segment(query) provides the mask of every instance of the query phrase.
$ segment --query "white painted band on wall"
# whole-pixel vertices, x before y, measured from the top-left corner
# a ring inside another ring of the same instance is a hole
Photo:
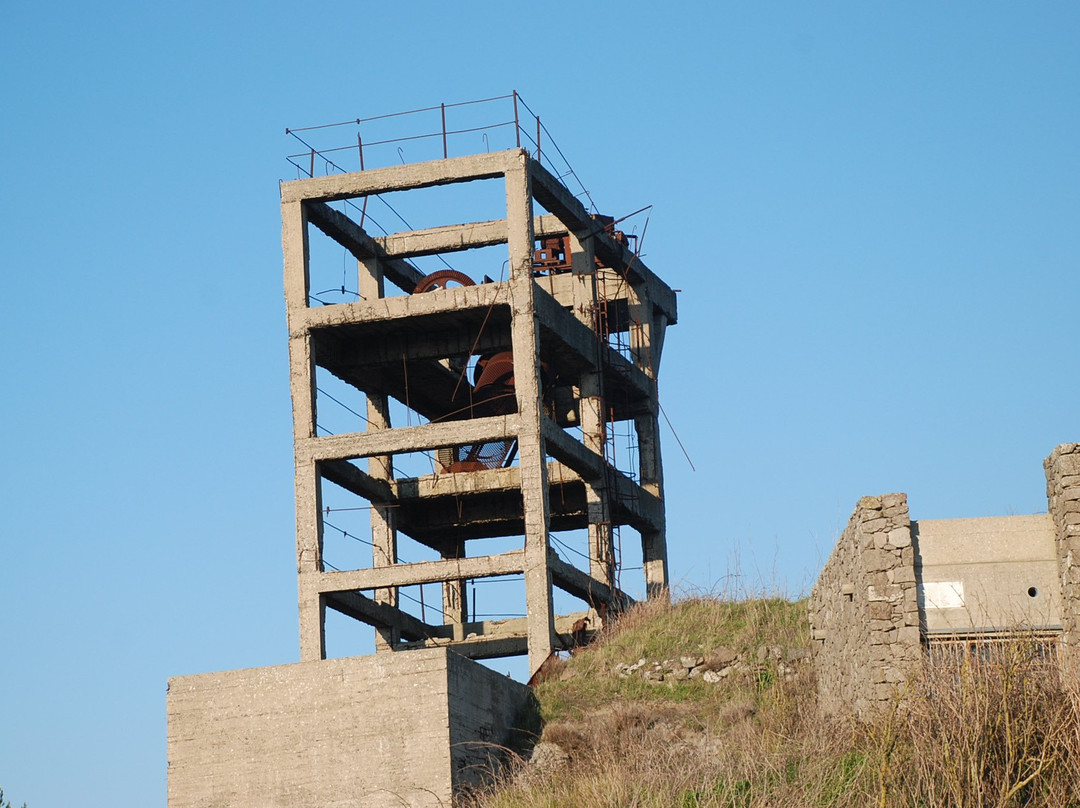
[[[920,587],[919,593],[926,608],[948,609],[953,608],[963,608],[965,604],[963,582],[957,581],[944,581],[942,582],[924,582]]]

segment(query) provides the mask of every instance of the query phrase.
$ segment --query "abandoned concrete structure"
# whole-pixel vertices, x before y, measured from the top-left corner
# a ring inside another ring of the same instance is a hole
[[[553,175],[524,149],[511,150],[290,182],[281,187],[296,461],[297,536],[302,660],[325,657],[325,610],[329,608],[378,628],[380,651],[444,645],[471,659],[528,653],[532,673],[557,649],[571,646],[573,628],[595,630],[602,614],[629,602],[617,585],[612,526],[630,525],[640,533],[647,592],[658,595],[668,586],[656,380],[665,328],[676,320],[675,294],[644,265],[603,221],[590,215]],[[373,238],[328,202],[493,178],[505,180],[505,219],[449,225]],[[323,563],[323,484],[331,482],[371,507],[372,565],[363,569],[327,571]],[[313,226],[358,258],[360,301],[312,308],[306,241]],[[367,397],[365,431],[317,436],[316,368],[323,368]],[[526,617],[495,623],[469,619],[464,584],[471,579],[524,574]],[[406,262],[415,256],[452,253],[498,244],[508,244],[509,279],[477,283],[453,269],[424,276]],[[442,583],[442,624],[427,623],[400,607],[397,588],[430,582]],[[633,424],[639,463],[636,469],[618,469],[606,453],[607,433],[617,421]],[[580,569],[557,556],[548,542],[550,530],[587,529],[589,569]],[[434,453],[433,474],[403,479],[394,472],[394,455]],[[440,560],[408,564],[397,562],[399,533],[439,553]],[[520,547],[495,555],[471,553],[473,540],[519,535]],[[557,619],[552,604],[553,584],[581,600],[586,610]],[[391,399],[412,415],[413,427],[390,423]],[[612,348],[611,336],[629,333],[628,354]],[[537,217],[537,203],[552,213]],[[519,463],[508,464],[515,445]],[[389,296],[392,285],[406,293]],[[366,471],[353,461],[367,459]]]
[[[449,805],[456,791],[490,766],[488,750],[507,743],[531,697],[529,689],[472,661],[526,654],[531,675],[555,652],[581,642],[632,601],[620,584],[620,527],[639,533],[646,596],[666,597],[668,577],[656,382],[666,327],[676,321],[676,295],[635,254],[611,218],[589,213],[534,152],[521,148],[517,94],[513,95],[517,148],[450,158],[443,108],[443,159],[364,169],[365,148],[356,137],[361,171],[314,176],[317,152],[312,148],[309,177],[281,184],[282,232],[294,426],[297,566],[299,586],[300,664],[174,678],[169,691],[169,806]],[[501,183],[502,218],[460,224],[456,206],[443,206],[439,225],[373,237],[364,228],[368,199],[493,181]],[[328,520],[335,511],[368,511],[371,556],[349,568],[330,567],[323,551]],[[312,285],[316,237],[351,257],[356,299],[328,303]],[[523,589],[525,615],[489,621],[469,607],[468,586],[479,580],[500,580]],[[327,609],[374,628],[374,656],[327,660]],[[442,258],[494,247],[504,251],[481,280],[452,267]],[[587,565],[577,566],[554,552],[551,531],[577,531]],[[363,422],[327,435],[326,409],[341,405]],[[580,601],[579,611],[556,614],[555,588]],[[425,275],[413,263],[437,255],[447,268]],[[401,541],[430,559],[402,562]],[[438,605],[424,604],[424,584],[440,588]],[[419,457],[430,473],[400,470]],[[616,456],[616,428],[629,439]],[[493,539],[503,543],[500,552],[485,551]]]
[[[904,493],[861,498],[810,596],[809,613],[821,705],[828,711],[849,710],[864,716],[895,697],[903,683],[933,654],[963,654],[988,643],[1001,642],[1021,629],[1044,643],[1049,654],[1080,647],[1080,443],[1057,446],[1045,461],[1048,503],[1047,514],[968,519],[911,521]]]

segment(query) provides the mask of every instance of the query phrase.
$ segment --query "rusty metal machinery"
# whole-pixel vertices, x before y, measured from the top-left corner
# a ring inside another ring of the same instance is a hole
[[[457,409],[445,420],[460,420],[498,415],[510,415],[516,411],[513,352],[509,351],[498,351],[479,355],[473,366],[471,384],[467,381],[470,356],[458,356],[447,360],[450,367],[459,373],[458,395],[468,400],[468,404]],[[442,471],[451,473],[475,471],[509,466],[516,456],[516,440],[480,443],[437,450],[437,458]],[[452,269],[444,269],[429,274],[418,282],[412,294],[419,294],[455,286],[472,286],[476,283],[465,273]],[[547,363],[541,363],[541,380],[548,410],[552,409],[551,399],[552,381]]]
[[[572,265],[572,254],[569,235],[540,237],[533,259],[534,275],[559,274],[571,271]],[[592,214],[591,218],[603,226],[606,232],[619,244],[629,248],[631,238],[636,240],[636,236],[629,235],[615,228],[616,221],[613,217],[602,214]],[[604,263],[597,257],[596,266],[601,269]]]

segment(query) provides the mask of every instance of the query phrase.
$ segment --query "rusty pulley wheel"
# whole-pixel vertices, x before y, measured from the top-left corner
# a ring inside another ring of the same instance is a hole
[[[437,271],[427,275],[418,282],[412,294],[424,293],[436,289],[444,289],[453,286],[474,286],[475,282],[465,273],[451,269]]]

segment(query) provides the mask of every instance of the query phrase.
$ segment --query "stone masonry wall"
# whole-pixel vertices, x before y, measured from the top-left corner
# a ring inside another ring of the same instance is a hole
[[[1063,638],[1066,648],[1074,654],[1080,647],[1080,444],[1070,443],[1057,446],[1044,461],[1047,483],[1048,510],[1054,522],[1055,528],[1060,578],[1062,585]]]
[[[888,703],[921,662],[919,614],[910,521],[906,494],[899,493],[861,499],[810,595],[809,618],[821,707],[828,712],[851,712],[866,718]]]

